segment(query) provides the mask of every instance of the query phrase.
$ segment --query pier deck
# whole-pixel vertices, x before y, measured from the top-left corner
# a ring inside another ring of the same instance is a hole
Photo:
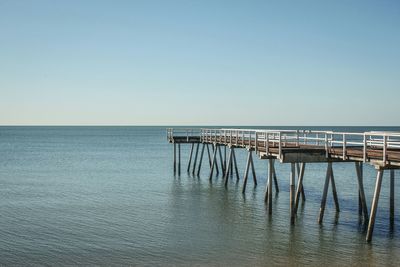
[[[384,170],[390,170],[390,221],[394,222],[394,170],[400,168],[400,132],[365,132],[361,133],[305,130],[270,130],[248,129],[215,129],[202,128],[184,129],[180,128],[176,129],[168,128],[167,133],[167,138],[169,142],[174,144],[174,171],[176,172],[177,161],[176,156],[176,145],[178,145],[178,173],[180,174],[181,165],[180,144],[191,144],[190,157],[188,167],[189,172],[192,160],[192,156],[195,150],[195,157],[193,163],[193,174],[195,174],[198,155],[199,159],[197,175],[199,175],[205,148],[209,159],[210,171],[209,179],[212,179],[214,171],[219,172],[219,164],[227,186],[227,177],[235,172],[238,180],[239,176],[235,153],[235,149],[244,147],[248,152],[245,174],[243,178],[243,194],[245,191],[249,172],[252,171],[254,183],[257,184],[252,155],[253,151],[261,159],[267,159],[269,165],[268,180],[265,193],[265,200],[268,205],[269,213],[272,213],[272,185],[274,179],[275,185],[275,191],[279,191],[274,165],[274,161],[291,164],[290,189],[290,204],[291,222],[294,223],[300,197],[305,200],[304,190],[302,182],[306,163],[328,163],[318,222],[322,224],[329,184],[331,184],[336,210],[340,212],[332,166],[332,163],[349,162],[354,162],[359,186],[359,213],[368,225],[366,240],[371,242]],[[371,207],[371,212],[369,216],[365,198],[363,180],[363,163],[372,164],[377,170],[377,174],[375,190]],[[221,147],[230,149],[228,158],[222,158]],[[213,147],[210,155],[209,144]],[[199,150],[200,145],[202,148],[199,156]],[[297,188],[295,182],[297,176]]]

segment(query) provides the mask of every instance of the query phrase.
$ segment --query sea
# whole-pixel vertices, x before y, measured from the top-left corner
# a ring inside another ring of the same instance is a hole
[[[0,266],[275,266],[398,266],[400,259],[400,171],[395,170],[395,219],[392,225],[389,219],[389,173],[384,176],[372,243],[365,242],[366,229],[358,213],[358,188],[354,163],[334,163],[333,168],[341,212],[336,212],[330,188],[323,224],[317,222],[326,170],[326,163],[306,164],[304,186],[306,200],[300,204],[295,224],[290,225],[289,202],[289,187],[290,165],[277,162],[275,166],[280,192],[273,195],[273,212],[269,215],[264,199],[268,162],[254,157],[258,185],[255,186],[250,176],[245,194],[241,194],[246,156],[246,150],[237,149],[236,153],[240,175],[239,181],[230,178],[226,189],[220,173],[210,182],[208,162],[204,162],[199,176],[187,172],[190,145],[182,145],[182,173],[178,175],[173,173],[173,146],[167,142],[166,127],[112,126],[1,126],[0,131]],[[375,130],[400,131],[400,127],[271,127],[266,128],[303,129],[319,129],[351,132]],[[368,210],[371,205],[377,171],[372,166],[364,164],[364,179]]]

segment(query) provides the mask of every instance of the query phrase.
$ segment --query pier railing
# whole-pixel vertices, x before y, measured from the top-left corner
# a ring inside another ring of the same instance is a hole
[[[192,137],[200,137],[200,142],[215,143],[245,147],[252,149],[259,153],[262,147],[262,153],[271,154],[272,150],[278,148],[278,157],[281,157],[283,149],[288,147],[295,148],[305,147],[323,149],[328,157],[334,148],[336,152],[335,156],[344,160],[348,159],[348,150],[354,148],[360,148],[362,151],[362,159],[365,163],[368,159],[368,151],[372,149],[381,151],[382,155],[382,162],[386,164],[388,157],[388,151],[392,149],[400,149],[400,132],[362,132],[364,133],[350,132],[319,131],[311,130],[286,130],[252,129],[207,128],[168,128],[167,133],[168,140],[172,140],[175,137],[186,137],[188,141]],[[340,154],[337,153],[338,149],[341,150]]]
[[[186,138],[188,142],[191,137],[200,137],[202,132],[202,129],[200,128],[167,128],[167,138],[169,141],[173,140],[174,137],[186,137]]]

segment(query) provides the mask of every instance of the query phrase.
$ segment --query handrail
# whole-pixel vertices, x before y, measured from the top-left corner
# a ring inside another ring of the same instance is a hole
[[[262,153],[260,151],[259,141],[264,144],[265,152],[268,156],[271,152],[271,146],[278,147],[278,157],[281,158],[282,154],[282,149],[288,146],[292,146],[309,145],[324,149],[328,158],[331,148],[341,148],[342,150],[340,157],[345,160],[348,158],[347,152],[348,148],[356,146],[362,148],[364,162],[368,161],[367,154],[369,148],[382,149],[382,163],[387,164],[387,154],[389,149],[400,149],[400,132],[371,131],[367,132],[340,132],[312,130],[288,130],[260,129],[222,128],[167,128],[167,138],[172,141],[176,136],[189,138],[195,136],[200,137],[200,142],[217,143],[246,147],[253,149],[258,153]]]

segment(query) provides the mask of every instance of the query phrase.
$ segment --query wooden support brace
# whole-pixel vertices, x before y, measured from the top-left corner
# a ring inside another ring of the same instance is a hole
[[[249,171],[249,170],[251,163],[250,164],[251,160],[251,150],[249,150],[247,159],[245,171],[244,178],[242,193],[245,193],[247,182]]]
[[[210,153],[209,144],[206,144],[207,151],[208,157],[209,165],[210,169],[212,164],[212,159]]]
[[[331,180],[332,188],[333,197],[337,213],[338,212],[340,212],[339,203],[338,199],[337,192],[335,184],[334,176],[332,166],[332,163],[330,167],[331,169],[331,178],[330,176]]]
[[[197,143],[195,156],[193,164],[192,174],[193,174],[194,176],[195,172],[197,161],[199,149],[199,145],[201,144]]]
[[[294,224],[295,220],[295,186],[296,168],[295,163],[291,163],[290,183],[290,206],[291,224]]]
[[[268,205],[269,214],[272,214],[272,188],[273,170],[273,161],[272,159],[268,159],[268,166],[269,164],[268,171],[268,180],[266,188],[265,197],[265,202],[269,204]]]
[[[225,174],[225,170],[226,172],[225,167],[223,161],[222,154],[220,146],[217,146],[217,147],[219,154],[220,161],[222,172],[223,177]]]
[[[173,166],[174,174],[176,174],[176,143],[174,143],[173,146]]]
[[[194,146],[194,142],[193,144],[192,142],[190,152],[188,165],[187,168],[187,172],[191,171],[190,170],[190,169],[192,158]],[[210,162],[210,167],[211,165],[211,160]]]
[[[228,161],[228,166],[231,166],[232,162],[232,147],[229,152]],[[225,187],[227,186],[228,180],[229,171],[228,170],[225,174],[225,178],[224,176],[225,182]]]
[[[226,156],[227,158],[226,144],[224,147],[224,165],[223,163],[225,171],[227,172],[228,171],[227,168],[228,170],[227,164],[227,160]],[[224,140],[225,142],[227,141],[225,140]]]
[[[362,163],[356,162],[355,161],[355,166],[356,170],[358,183],[359,187],[359,208],[361,208],[362,213],[364,217],[364,221],[367,222],[368,220],[368,210],[366,202],[365,194],[364,189],[363,182]]]
[[[220,174],[219,173],[218,163],[216,159],[215,165],[216,171],[216,175]],[[217,145],[215,144],[216,145],[212,145],[213,151],[214,153],[214,149],[215,150]]]
[[[304,187],[302,184],[301,191],[300,190],[301,194],[302,201],[305,201],[306,200],[304,191]],[[300,175],[300,165],[301,164],[297,163],[296,162],[297,172],[298,178]]]
[[[231,160],[229,165],[230,171],[230,175],[232,179],[233,176],[233,160]],[[230,150],[231,150],[230,153],[234,153],[232,152],[233,148],[234,147],[231,147]]]
[[[181,145],[179,142],[178,147],[178,175],[182,174],[181,173]]]
[[[369,222],[366,239],[366,241],[370,242],[372,240],[372,236],[377,210],[380,192],[381,190],[382,179],[384,171],[383,169],[379,169],[377,175],[375,188],[374,195],[371,207],[371,210]]]
[[[394,200],[395,202],[394,195],[394,184],[395,172],[392,168],[390,171],[390,221],[392,225],[394,222]]]
[[[209,179],[211,182],[212,178],[214,169],[215,163],[216,165],[217,150],[218,149],[214,148],[212,160],[212,163],[210,173]]]
[[[253,179],[255,186],[257,186],[257,181],[255,169],[253,160],[252,151],[252,150],[249,151],[250,155],[250,157],[251,161],[250,159],[251,167],[252,171]]]
[[[231,150],[232,149],[233,158],[233,162],[234,164],[235,170],[237,181],[239,181],[239,174],[237,164],[235,152],[234,148],[232,146]]]
[[[279,187],[276,174],[275,167],[275,159],[271,159],[272,163],[272,168],[273,176],[275,187],[277,193],[279,193]]]
[[[320,225],[322,223],[325,209],[327,196],[329,184],[330,179],[331,175],[332,167],[332,162],[328,162],[324,187],[323,192],[320,209],[319,215],[318,222]]]
[[[358,208],[359,216],[361,217],[363,214],[363,204],[360,187],[360,180],[362,185],[363,183],[363,163],[361,162],[355,162],[355,165],[357,177],[359,185],[358,196]],[[358,173],[360,170],[360,174]]]
[[[303,182],[305,167],[306,163],[301,163],[300,166],[300,170],[298,179],[298,183],[296,192],[295,201],[295,212],[297,215],[298,206],[299,204],[301,191],[303,186]]]
[[[200,156],[198,169],[197,174],[198,177],[200,174],[202,164],[204,152],[206,144],[203,144]]]

